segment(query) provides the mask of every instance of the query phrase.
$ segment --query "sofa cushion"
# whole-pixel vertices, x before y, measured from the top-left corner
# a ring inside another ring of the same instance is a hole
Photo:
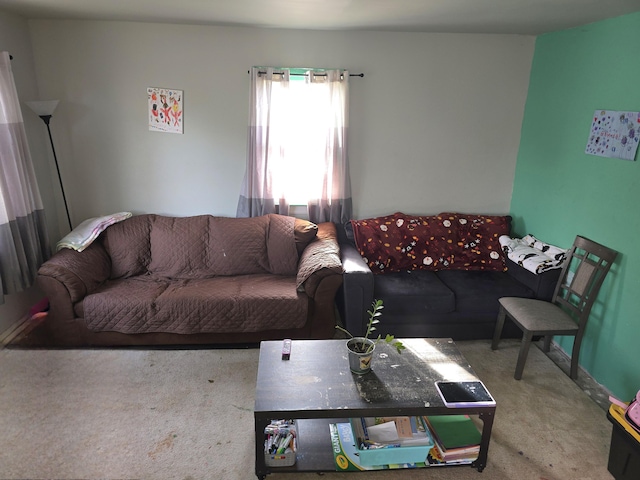
[[[150,245],[151,259],[148,269],[151,274],[171,278],[196,278],[214,275],[209,268],[207,246],[209,235],[209,216],[202,215],[190,217],[175,217],[157,216],[153,222],[150,232],[149,241]]]
[[[150,214],[146,214],[131,217],[111,226],[103,232],[101,237],[104,246],[111,260],[111,279],[123,278],[146,273],[151,259],[149,240],[151,228],[156,215]]]
[[[447,313],[455,310],[455,295],[438,277],[435,272],[415,270],[417,271],[393,272],[375,277],[374,292],[374,298],[383,299],[385,308],[384,316],[392,322],[394,314],[398,315],[428,313]]]
[[[298,247],[296,243],[295,224],[295,219],[292,217],[274,214],[267,215],[269,223],[266,240],[268,261],[267,268],[269,273],[277,275],[296,275],[298,268]]]
[[[268,274],[174,280],[152,275],[142,276],[108,282],[94,293],[84,298],[83,307],[87,327],[93,331],[113,331],[125,333],[143,333],[164,332],[185,334],[204,333],[253,332],[275,329],[301,328],[306,324],[308,313],[308,298],[303,294],[296,292],[295,277],[287,277]]]
[[[318,230],[318,225],[308,221],[296,218],[295,217],[294,228],[294,235],[296,248],[299,256],[300,256],[308,244],[316,238]]]
[[[208,265],[212,274],[228,276],[269,273],[279,275],[295,275],[297,271],[298,257],[295,243],[294,228],[295,218],[286,216],[271,214],[262,216],[250,218],[210,217],[210,227]]]
[[[316,236],[318,227],[313,223],[281,215],[268,215],[250,218],[216,217],[208,215],[185,217],[171,217],[149,214],[132,217],[108,228],[103,234],[102,239],[104,246],[112,261],[111,279],[115,279],[150,273],[161,276],[180,279],[203,278],[219,275],[235,275],[269,273],[281,275],[296,275],[299,256],[298,252],[303,250]]]
[[[481,270],[506,271],[505,256],[498,238],[503,235],[509,235],[511,224],[511,216],[466,214],[462,213],[442,213],[438,215],[445,222],[450,222],[456,231],[457,243],[453,268],[465,270]]]
[[[502,272],[490,271],[464,271],[444,270],[435,273],[441,282],[455,294],[456,312],[474,312],[479,318],[484,315],[498,313],[498,301],[500,297],[510,296],[528,298],[533,298],[535,295],[533,291],[509,275]]]
[[[398,212],[392,215],[361,220],[351,220],[355,242],[358,249],[374,273],[397,272],[405,270],[437,270],[450,267],[454,260],[454,249],[457,244],[455,225],[436,216],[415,216]]]
[[[150,234],[151,260],[148,269],[151,274],[178,279],[206,278],[218,275],[226,276],[270,273],[280,275],[296,275],[298,259],[294,231],[295,218],[278,215],[268,215],[250,218],[217,217],[203,215],[183,218],[158,216],[153,223]]]

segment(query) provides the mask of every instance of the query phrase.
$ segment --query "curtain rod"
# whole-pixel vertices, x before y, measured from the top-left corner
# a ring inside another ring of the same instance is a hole
[[[309,74],[301,73],[290,73],[290,76],[306,76]],[[358,74],[349,74],[350,77],[364,77],[364,73],[360,73]],[[266,71],[258,71],[258,75],[263,75],[267,73]],[[316,76],[326,76],[326,73],[317,73]],[[285,73],[283,72],[272,72],[277,75],[281,75]],[[248,75],[250,72],[250,70],[248,70]]]

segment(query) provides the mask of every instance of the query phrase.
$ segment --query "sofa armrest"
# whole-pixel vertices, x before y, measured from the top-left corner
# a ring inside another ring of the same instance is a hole
[[[507,269],[507,273],[520,282],[535,292],[535,298],[543,300],[550,301],[552,297],[562,269],[554,269],[543,272],[539,274],[535,274],[507,258],[506,261]]]
[[[337,298],[338,309],[344,326],[353,336],[361,336],[365,334],[367,323],[367,311],[372,305],[374,294],[374,280],[372,272],[356,248],[350,244],[341,244],[341,259],[343,267],[343,283]]]
[[[48,260],[42,264],[38,271],[40,282],[53,308],[59,295],[54,292],[62,291],[58,288],[47,288],[48,285],[60,284],[67,291],[66,300],[75,303],[81,300],[109,278],[111,270],[111,264],[109,256],[100,242],[95,242],[82,252],[64,248],[59,251]]]
[[[342,276],[342,265],[340,259],[340,249],[337,239],[336,229],[333,223],[327,222],[319,224],[316,239],[309,243],[303,251],[298,265],[297,280],[297,285],[298,289],[303,289],[311,299],[315,296],[318,287],[324,278],[331,276]]]

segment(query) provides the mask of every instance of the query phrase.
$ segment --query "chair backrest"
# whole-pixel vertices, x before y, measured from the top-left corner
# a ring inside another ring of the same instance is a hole
[[[553,302],[559,305],[572,314],[578,323],[580,328],[584,328],[592,307],[605,278],[611,266],[617,255],[616,251],[581,236],[577,236],[566,260],[553,296]]]

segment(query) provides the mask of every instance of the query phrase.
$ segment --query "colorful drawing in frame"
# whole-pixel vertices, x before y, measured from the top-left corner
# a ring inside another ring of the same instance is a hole
[[[633,161],[635,157],[639,143],[640,137],[640,112],[618,111],[596,110],[592,118],[590,133],[586,148],[585,153],[599,156],[616,158]]]
[[[149,130],[170,133],[183,133],[183,91],[179,90],[166,88],[147,87],[148,105]]]

